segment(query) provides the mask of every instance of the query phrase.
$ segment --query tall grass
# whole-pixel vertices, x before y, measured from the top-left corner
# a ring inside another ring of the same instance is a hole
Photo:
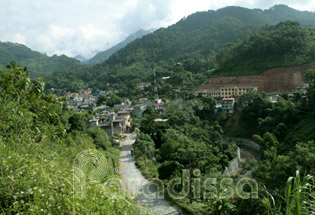
[[[302,178],[301,179],[300,172],[296,170],[296,176],[294,177],[290,177],[287,181],[285,190],[286,210],[286,214],[290,215],[315,214],[315,210],[314,197],[315,193],[314,188],[314,177],[307,175]]]
[[[261,194],[260,200],[261,204],[265,207],[267,215],[278,215],[282,214],[291,215],[310,215],[315,214],[315,179],[312,175],[307,175],[303,177],[300,176],[300,172],[296,171],[295,177],[289,177],[287,181],[286,186],[284,190],[284,194],[282,197],[279,193],[273,192],[273,194],[268,191],[265,186],[261,189],[260,196]]]
[[[22,138],[19,143],[5,142],[0,138],[0,214],[98,214],[139,214],[143,213],[137,204],[121,190],[111,184],[106,185],[102,184],[91,184],[86,187],[84,198],[75,197],[72,180],[73,176],[72,167],[73,157],[83,149],[76,146],[64,146],[47,141],[43,141],[37,143],[33,140],[28,141]],[[88,147],[93,148],[92,142]]]

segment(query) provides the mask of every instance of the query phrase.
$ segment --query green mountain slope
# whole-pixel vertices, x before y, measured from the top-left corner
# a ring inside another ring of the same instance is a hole
[[[187,56],[206,56],[216,52],[222,48],[224,44],[241,40],[258,29],[258,27],[268,24],[273,25],[283,21],[290,20],[298,21],[302,27],[313,27],[315,22],[315,13],[298,11],[283,5],[277,5],[268,10],[249,9],[238,7],[228,7],[215,11],[199,12],[191,15],[166,29],[161,29],[146,37],[131,44],[110,58],[105,64],[113,65],[119,63],[130,65],[133,61],[137,60],[149,62],[153,60],[160,62],[172,60],[179,60]],[[139,55],[142,56],[139,60]]]
[[[101,63],[82,70],[77,70],[64,74],[55,75],[47,82],[50,87],[70,89],[66,80],[68,79],[73,81],[87,83],[93,88],[104,89],[108,87],[115,87],[120,89],[123,96],[130,96],[136,93],[129,82],[133,80],[149,81],[153,82],[153,76],[152,67],[154,66],[158,72],[158,76],[171,76],[170,83],[171,87],[182,88],[192,88],[204,80],[209,76],[209,71],[217,66],[217,62],[216,55],[225,48],[226,45],[244,40],[247,36],[252,35],[260,30],[266,25],[278,24],[281,21],[291,20],[298,21],[302,27],[312,27],[315,22],[315,14],[311,12],[304,12],[298,11],[283,5],[277,5],[267,10],[249,9],[238,7],[228,7],[215,11],[199,12],[191,15],[181,20],[177,23],[167,28],[162,28],[131,43],[111,56],[107,61]],[[173,67],[178,63],[180,61],[180,66]]]
[[[100,52],[97,54],[92,58],[88,60],[84,61],[84,63],[88,64],[92,64],[99,63],[103,61],[108,59],[111,55],[128,45],[131,42],[149,33],[149,31],[140,30],[129,36],[123,41],[114,46],[109,49],[105,51]]]
[[[297,22],[288,21],[286,22],[282,22],[274,26],[266,26],[261,31],[257,32],[244,40],[226,47],[217,57],[217,61],[219,65],[219,69],[213,74],[216,75],[232,76],[245,75],[259,75],[265,70],[277,67],[284,67],[300,65],[307,63],[315,59],[315,30],[310,28],[306,29],[301,28]]]
[[[32,50],[24,45],[19,44],[15,43],[5,42],[0,42],[0,65],[8,65],[11,61],[15,61],[19,64],[27,66],[31,70],[30,74],[31,78],[44,77],[54,72],[58,72],[63,71],[70,70],[81,65],[79,61],[75,59],[62,55],[60,56],[54,55],[51,57]]]

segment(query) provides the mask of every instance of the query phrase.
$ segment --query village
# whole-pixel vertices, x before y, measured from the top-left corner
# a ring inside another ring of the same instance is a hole
[[[117,134],[121,136],[125,136],[125,134],[130,132],[132,128],[131,122],[132,118],[141,118],[144,112],[147,108],[151,107],[158,112],[163,110],[164,102],[157,97],[153,100],[146,98],[141,98],[134,104],[127,98],[123,98],[121,104],[116,104],[112,107],[105,104],[97,105],[97,102],[100,96],[106,96],[112,93],[118,93],[119,91],[115,89],[111,89],[107,91],[101,91],[93,94],[91,89],[90,88],[86,89],[81,89],[77,92],[70,92],[65,95],[67,102],[67,108],[80,112],[87,110],[93,110],[94,114],[92,119],[89,119],[86,123],[87,128],[91,127],[98,126],[104,130],[110,136]],[[151,84],[147,82],[140,82],[137,87],[141,90],[145,90],[145,88]]]
[[[65,96],[67,100],[67,108],[80,112],[87,110],[93,110],[93,117],[86,122],[86,128],[97,126],[101,127],[110,136],[115,135],[124,136],[134,130],[133,126],[132,120],[141,118],[145,110],[152,108],[163,117],[164,104],[170,103],[180,105],[184,104],[185,100],[182,98],[172,101],[160,99],[157,92],[157,87],[154,87],[155,93],[154,99],[140,98],[135,102],[131,102],[129,98],[123,98],[121,103],[111,107],[105,104],[97,105],[98,98],[118,93],[120,91],[116,89],[110,89],[106,91],[99,91],[96,93],[92,93],[92,89],[81,89],[77,92],[68,92]],[[214,113],[208,113],[216,115],[223,113],[231,115],[235,112],[236,107],[244,107],[251,101],[242,101],[242,104],[238,104],[238,98],[243,95],[252,92],[262,91],[258,85],[242,84],[228,84],[224,85],[220,84],[210,84],[213,79],[209,79],[205,82],[194,91],[194,96],[198,97],[203,96],[210,96],[214,98],[216,102],[214,109]],[[302,82],[289,92],[287,92],[289,97],[294,97],[294,95],[298,93],[305,97],[307,87],[307,83]],[[145,90],[152,85],[148,82],[141,82],[137,84],[137,88],[146,94],[150,94]],[[281,92],[268,92],[267,94],[270,101],[274,103],[276,102]],[[168,119],[156,119],[156,121],[164,121]]]

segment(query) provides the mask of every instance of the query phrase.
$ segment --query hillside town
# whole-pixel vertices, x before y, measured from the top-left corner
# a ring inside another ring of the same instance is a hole
[[[79,112],[86,110],[92,110],[96,114],[86,122],[86,128],[97,126],[103,129],[110,136],[115,134],[124,135],[132,130],[132,125],[131,121],[134,119],[140,119],[147,108],[152,107],[155,111],[161,113],[163,116],[163,108],[164,104],[170,101],[162,101],[156,94],[156,99],[140,98],[133,104],[128,98],[124,98],[122,103],[110,107],[104,104],[98,106],[97,103],[99,97],[108,95],[110,93],[119,93],[118,89],[111,89],[107,91],[99,91],[93,94],[91,88],[86,89],[81,89],[77,92],[70,92],[65,95],[68,109],[72,109]],[[252,92],[261,92],[265,89],[258,87],[262,85],[236,84],[215,84],[216,79],[208,79],[193,92],[196,97],[204,96],[210,96],[215,99],[216,103],[213,114],[216,115],[221,113],[230,114],[234,114],[237,104],[240,108],[246,106],[249,101],[238,104],[238,98],[243,95]],[[301,81],[292,87],[286,92],[290,98],[297,94],[301,94],[305,98],[308,83]],[[275,103],[282,92],[272,92],[276,90],[271,88],[267,94],[269,99],[273,103]],[[147,82],[141,82],[137,84],[137,88],[142,91],[147,87],[151,86],[151,83]],[[174,104],[184,104],[185,101],[181,98],[171,102]],[[164,119],[156,119],[161,121]]]

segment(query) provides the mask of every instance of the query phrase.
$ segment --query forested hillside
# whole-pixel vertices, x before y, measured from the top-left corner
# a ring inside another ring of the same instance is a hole
[[[30,78],[44,77],[55,72],[69,71],[77,67],[82,66],[78,60],[62,55],[60,56],[54,55],[50,57],[44,54],[34,51],[27,47],[23,45],[15,43],[5,42],[0,42],[0,63],[2,67],[8,64],[12,61],[14,61],[20,64],[24,65],[30,69]]]
[[[315,22],[315,14],[308,12],[301,12],[283,5],[278,5],[267,10],[249,9],[238,7],[228,7],[215,11],[199,12],[191,15],[181,20],[177,23],[167,28],[162,28],[131,43],[124,48],[114,54],[106,61],[100,64],[87,68],[75,70],[65,73],[55,74],[47,80],[49,87],[71,90],[75,90],[78,84],[86,83],[93,88],[104,89],[107,87],[113,87],[121,89],[121,96],[131,96],[137,94],[134,87],[129,83],[134,80],[146,81],[153,82],[153,67],[157,70],[157,77],[168,76],[172,77],[169,83],[160,83],[160,88],[187,88],[192,89],[203,82],[206,78],[210,76],[210,71],[218,67],[217,54],[229,44],[243,41],[247,36],[252,35],[256,32],[267,29],[276,31],[277,27],[271,28],[265,26],[277,24],[281,21],[291,20],[298,21],[302,27],[312,27]],[[298,25],[294,29],[299,29]],[[109,83],[112,85],[105,85]]]
[[[251,36],[240,42],[231,44],[218,54],[217,61],[219,65],[219,69],[214,74],[220,74],[224,73],[224,76],[243,75],[250,75],[261,74],[265,70],[277,67],[285,67],[299,65],[309,62],[315,59],[315,30],[310,28],[306,30],[300,27],[299,23],[296,22],[286,21],[273,26],[264,26],[261,31],[256,32]]]
[[[93,57],[91,59],[84,61],[84,63],[91,64],[99,63],[106,60],[113,54],[126,46],[131,42],[149,33],[149,31],[140,30],[129,36],[123,41],[114,46],[109,49],[98,53]]]

